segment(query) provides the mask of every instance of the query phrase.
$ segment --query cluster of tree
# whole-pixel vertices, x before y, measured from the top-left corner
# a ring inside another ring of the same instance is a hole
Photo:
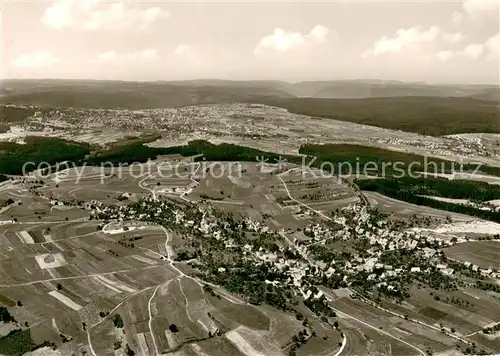
[[[135,356],[136,354],[134,350],[128,345],[130,344],[126,344],[125,349],[125,355],[128,356]]]
[[[286,248],[283,252],[283,257],[287,259],[287,260],[291,260],[292,259],[297,260],[301,259],[300,255],[294,250],[290,248]]]
[[[48,341],[46,340],[39,344],[37,344],[31,348],[31,351],[34,351],[38,349],[46,347],[50,347],[54,350],[56,349],[56,345],[55,342],[51,341]],[[62,340],[64,341],[62,342],[68,342],[66,341]],[[67,338],[64,339],[67,340]]]
[[[330,264],[336,258],[337,254],[330,249],[322,245],[318,244],[317,245],[313,245],[308,248],[309,252],[313,256],[315,260],[317,260]]]
[[[130,243],[122,240],[120,241],[117,242],[117,243],[124,247],[130,248],[134,248],[135,246],[135,244],[134,243]]]
[[[328,302],[324,296],[319,297],[321,298],[311,298],[304,300],[304,305],[306,306],[319,317],[325,316],[328,317],[335,317],[336,315],[334,311],[328,306]],[[313,289],[315,289],[314,286]]]
[[[216,294],[212,287],[206,284],[204,285],[203,286],[204,293],[205,292],[209,294],[214,297],[216,297]]]
[[[115,257],[119,257],[120,255],[116,252],[110,249],[106,251],[108,252],[108,253]]]
[[[442,273],[426,258],[422,255],[408,249],[391,250],[383,251],[378,261],[385,265],[390,265],[394,268],[402,268],[402,272],[397,276],[386,279],[386,282],[396,288],[393,289],[383,288],[375,288],[376,281],[372,280],[367,280],[369,273],[363,270],[350,278],[350,282],[359,291],[369,298],[379,299],[380,294],[400,300],[410,297],[409,290],[413,283],[417,282],[437,290],[444,290],[451,291],[456,290],[458,281]],[[411,272],[410,267],[419,267],[423,272]],[[374,273],[379,275],[384,272],[384,268],[373,270]]]
[[[122,328],[124,327],[124,323],[122,318],[120,314],[115,314],[112,319],[113,323],[116,328]]]
[[[479,167],[479,171],[490,175],[496,176],[500,176],[500,167],[497,167],[491,166],[482,165]]]
[[[496,284],[489,283],[481,281],[476,281],[475,286],[475,288],[485,291],[491,291],[496,293],[500,293],[500,285]]]
[[[495,334],[500,331],[500,323],[498,323],[490,327],[486,327],[482,330],[484,334]]]
[[[388,285],[377,287],[374,293],[380,300],[382,295],[390,299],[394,299],[398,302],[402,302],[405,299],[410,297],[409,286],[402,284],[397,281],[391,281],[391,286],[394,288],[388,288]]]
[[[383,251],[379,258],[379,262],[386,265],[390,265],[396,268],[401,267],[407,269],[412,266],[419,267],[423,267],[427,265],[429,261],[427,261],[419,255],[414,253],[411,249],[397,249],[395,250],[389,250]]]
[[[318,280],[319,284],[320,284],[326,287],[334,289],[345,288],[348,286],[346,281],[344,281],[344,277],[345,275],[341,273],[336,273],[328,277],[324,274],[319,282]]]
[[[243,264],[230,268],[226,268],[226,271],[218,274],[216,266],[210,266],[206,273],[206,279],[211,282],[220,285],[230,292],[243,296],[251,303],[257,305],[264,303],[268,304],[282,310],[290,310],[287,301],[287,293],[281,287],[265,283],[266,280],[281,280],[283,276],[276,272],[271,271],[269,267],[265,264],[259,265],[253,265],[250,261]]]
[[[201,195],[200,193],[200,197],[201,199],[210,200],[223,200],[223,198],[212,196],[210,196],[206,194],[202,193]]]
[[[95,154],[85,160],[88,165],[98,166],[109,162],[115,165],[128,163],[129,164],[136,162],[141,163],[147,162],[149,160],[154,160],[159,155],[169,153],[163,153],[169,149],[164,149],[146,146],[141,143],[135,143],[133,144],[115,147],[95,153]]]
[[[160,155],[166,155],[179,154],[185,157],[195,157],[195,161],[207,160],[212,161],[239,161],[276,163],[285,160],[291,163],[302,163],[302,157],[289,155],[281,156],[277,154],[237,145],[224,143],[217,145],[201,140],[190,141],[187,145],[170,147],[150,147],[143,144],[151,140],[139,139],[126,141],[90,155],[92,148],[88,145],[55,138],[39,137],[27,137],[25,146],[8,142],[0,144],[0,173],[18,175],[22,173],[24,164],[28,162],[33,163],[26,167],[26,171],[31,171],[37,168],[38,163],[46,162],[52,165],[63,162],[78,165],[84,164],[97,166],[107,162],[117,165],[121,164],[142,163],[155,159]],[[414,170],[425,170],[429,172],[449,172],[453,165],[448,161],[436,159],[429,159],[412,154],[356,145],[339,145],[335,144],[319,145],[306,144],[300,147],[299,153],[318,158],[311,166],[319,167],[323,162],[338,163],[340,167],[333,167],[344,173],[352,173],[352,167],[370,168],[370,173],[393,173],[393,165],[384,168],[383,163],[403,162],[407,166],[413,162],[419,162],[420,166],[416,164]],[[483,172],[500,176],[500,168],[495,167],[481,166]],[[475,165],[467,165],[462,168],[467,171],[475,169]],[[372,170],[372,163],[376,163],[376,170]],[[0,182],[7,177],[0,176]]]
[[[137,241],[143,239],[143,236],[130,236],[132,237],[123,236],[122,238],[121,236],[121,241],[128,242]],[[124,231],[128,231],[130,229],[126,226],[124,226],[123,229]]]
[[[464,351],[464,354],[467,355],[486,355],[491,354],[486,351],[482,349],[479,349],[478,351],[476,344],[473,342],[471,346],[467,346]]]
[[[293,345],[291,348],[289,355],[294,355],[296,349],[301,347],[301,345],[306,344],[313,335],[308,333],[307,329],[300,330],[297,334],[292,337],[292,341]],[[314,335],[317,335],[314,333],[313,331]]]
[[[183,250],[176,252],[176,254],[175,261],[184,261],[193,259],[197,257],[197,255],[196,251],[190,253],[184,250]]]
[[[331,196],[331,194],[318,192],[313,192],[315,193],[305,194],[300,197],[300,200],[304,200],[317,201],[326,197]]]
[[[62,342],[65,343],[66,343],[72,340],[72,337],[70,336],[65,335],[61,333],[60,332],[59,337],[60,337]]]
[[[0,322],[8,323],[11,322],[16,322],[15,318],[9,313],[8,309],[4,307],[0,307]]]
[[[481,279],[483,278],[480,271],[479,270],[475,271],[474,272],[473,267],[472,265],[468,266],[461,262],[446,258],[447,257],[442,257],[442,262],[448,265],[448,267],[453,269],[454,270],[456,275],[461,275],[470,278],[477,279]]]
[[[10,125],[5,123],[0,123],[0,133],[6,133],[10,131]]]
[[[21,329],[16,329],[11,331],[6,335],[0,338],[0,354],[7,356],[19,356],[39,348],[33,340],[31,336],[30,329],[23,330]]]
[[[124,139],[119,141],[111,143],[109,147],[117,147],[126,145],[139,144],[144,144],[153,142],[162,138],[162,137],[161,133],[145,133],[147,134],[143,134],[140,136],[133,136],[127,135],[123,138]]]
[[[468,307],[472,306],[468,301],[460,299],[460,298],[452,296],[451,298],[447,297],[445,299],[441,299],[445,302],[450,304],[454,304],[461,307]]]

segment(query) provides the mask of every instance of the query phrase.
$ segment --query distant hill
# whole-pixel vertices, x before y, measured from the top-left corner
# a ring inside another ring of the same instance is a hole
[[[286,98],[263,98],[258,100],[259,103],[285,108],[291,112],[311,116],[323,117],[392,129],[418,133],[426,135],[439,136],[460,133],[500,133],[500,107],[496,102],[480,100],[471,98],[417,97],[404,97],[349,99]]]
[[[486,91],[498,89],[498,87],[491,86],[455,85],[431,85],[423,83],[409,83],[394,81],[368,80],[351,80],[349,81],[323,81],[303,82],[295,83],[290,85],[291,91],[297,95],[302,97],[323,98],[362,98],[385,97],[416,96],[449,97],[459,97],[479,95]]]
[[[366,80],[334,81],[315,81],[292,83],[277,81],[235,81],[211,79],[165,82],[142,82],[79,80],[3,80],[0,89],[0,104],[20,104],[47,107],[74,107],[78,108],[131,109],[162,108],[235,101],[266,104],[285,108],[294,113],[328,118],[436,136],[463,133],[500,133],[500,117],[498,101],[500,88],[489,85],[430,85],[423,83],[408,83],[396,81]],[[2,108],[0,120],[10,122],[22,119],[28,112]]]
[[[237,81],[213,79],[202,79],[204,80],[141,82],[85,80],[2,80],[0,88],[0,103],[29,104],[47,106],[65,106],[113,108],[117,107],[130,108],[145,108],[178,106],[232,100],[238,100],[258,96],[325,98],[363,98],[417,96],[440,97],[470,97],[479,99],[499,101],[500,97],[500,90],[499,86],[483,85],[431,85],[423,83],[408,83],[397,81],[367,80],[319,81],[308,81],[293,83],[266,80],[248,81]]]
[[[480,92],[469,96],[469,97],[477,99],[485,100],[489,100],[493,101],[500,102],[500,88],[486,88]]]
[[[95,108],[114,109],[118,108],[129,109],[161,108],[231,101],[241,101],[263,96],[284,97],[293,97],[290,93],[280,88],[278,84],[265,82],[229,82],[221,81],[217,83],[211,81],[195,82],[131,82],[109,81],[77,81],[55,80],[9,80],[3,82],[0,94],[0,103],[9,104],[20,104],[53,107]]]

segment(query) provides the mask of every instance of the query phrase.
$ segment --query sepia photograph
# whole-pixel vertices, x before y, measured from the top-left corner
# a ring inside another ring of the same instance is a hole
[[[500,355],[500,0],[324,0],[320,1],[210,0],[1,0],[0,5],[0,356],[427,356]]]

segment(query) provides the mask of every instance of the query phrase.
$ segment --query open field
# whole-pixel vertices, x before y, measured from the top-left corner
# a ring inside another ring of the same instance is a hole
[[[484,269],[500,269],[500,242],[496,241],[472,241],[470,242],[464,242],[448,248],[444,250],[446,255],[454,259],[471,262],[472,264],[477,265]]]
[[[277,166],[263,167],[256,163],[230,162],[219,164],[213,168],[214,176],[208,175],[200,180],[200,182],[186,198],[197,201],[203,200],[208,201],[216,207],[225,211],[231,212],[239,216],[247,216],[257,219],[264,215],[273,217],[265,221],[273,228],[289,227],[294,230],[305,227],[309,220],[308,216],[299,213],[293,203],[287,206],[278,201],[279,197],[286,199],[286,191],[275,173],[284,172],[285,166],[279,169]],[[322,209],[329,209],[332,202],[328,200]],[[212,166],[208,163],[206,169],[212,170]],[[293,167],[292,164],[285,167]]]
[[[393,355],[412,354],[417,355],[422,353],[413,348],[408,346],[405,342],[415,346],[421,350],[431,349],[435,352],[443,351],[451,347],[455,344],[455,340],[443,335],[438,331],[429,330],[419,325],[394,316],[372,307],[365,305],[359,301],[348,298],[337,299],[330,304],[341,313],[342,321],[348,325],[354,325],[368,335],[374,344],[387,343],[391,345]],[[367,328],[365,324],[353,320],[349,317],[344,316],[345,314],[355,317],[376,328]]]
[[[310,174],[308,173],[304,175],[301,172],[293,171],[283,177],[289,192],[285,190],[283,185],[277,187],[273,195],[278,202],[284,206],[297,206],[297,203],[290,199],[289,193],[293,198],[301,201],[301,202],[319,209],[324,208],[334,210],[355,203],[359,201],[353,189],[340,182],[338,178],[334,177],[322,177],[316,169]],[[317,173],[319,178],[312,175]]]
[[[161,228],[131,221],[120,223],[89,219],[87,210],[84,218],[73,218],[70,209],[58,209],[50,204],[43,205],[44,214],[42,219],[33,219],[29,212],[35,204],[51,201],[27,191],[22,195],[16,195],[22,203],[9,210],[15,221],[0,225],[0,304],[8,307],[12,315],[30,332],[34,343],[51,340],[57,344],[61,351],[70,353],[78,350],[97,355],[114,355],[114,347],[125,351],[126,345],[140,355],[150,355],[169,350],[198,354],[203,350],[208,353],[216,347],[226,347],[236,354],[242,350],[264,350],[272,346],[279,355],[295,334],[302,329],[301,323],[292,316],[268,307],[262,308],[238,303],[224,291],[217,297],[205,292],[199,283],[190,278],[179,275],[180,271],[172,267],[165,257],[184,247],[185,241],[179,234],[167,237]],[[95,169],[86,167],[87,171],[81,178],[81,184],[75,185],[72,177],[51,181],[36,189],[43,194],[52,193],[52,199],[92,201],[88,194],[99,186]],[[22,190],[25,183],[20,182],[2,193],[6,194]],[[113,321],[117,314],[123,319],[123,327],[117,327]],[[178,324],[179,331],[173,333],[168,329],[171,324]],[[76,186],[81,196],[73,197],[69,194]],[[124,186],[119,188],[121,192],[130,191],[126,181],[122,180]],[[246,199],[257,199],[258,194],[240,195]],[[236,193],[245,182],[235,181]],[[130,189],[139,184],[136,180],[130,183]],[[322,326],[317,320],[318,333]],[[69,340],[64,342],[62,335]],[[331,337],[332,348],[335,343]],[[221,184],[216,181],[209,184]]]
[[[468,216],[426,207],[405,202],[388,197],[376,192],[372,192],[364,191],[363,193],[369,200],[373,207],[377,207],[383,211],[403,217],[408,217],[414,214],[422,216],[431,216],[431,217],[443,219],[449,216],[454,220],[459,221],[471,221],[475,218]]]
[[[454,329],[457,335],[467,335],[481,331],[483,327],[496,323],[499,316],[498,311],[492,311],[496,302],[496,298],[486,292],[475,290],[471,288],[464,288],[458,291],[446,293],[424,288],[420,289],[415,288],[411,297],[402,305],[398,305],[394,303],[384,303],[383,307],[396,312],[409,316],[410,318],[420,320],[428,324],[435,326],[438,330],[443,327],[447,330]]]

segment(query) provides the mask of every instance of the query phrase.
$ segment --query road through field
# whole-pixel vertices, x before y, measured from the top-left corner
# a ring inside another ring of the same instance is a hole
[[[445,218],[448,216],[454,217],[453,218],[458,221],[473,221],[478,219],[471,216],[450,212],[429,207],[425,206],[412,204],[401,200],[394,199],[384,195],[377,192],[365,191],[364,194],[372,201],[372,205],[379,206],[377,205],[385,204],[389,207],[397,206],[399,210],[407,209],[416,212],[421,212],[428,216],[436,218]]]
[[[158,347],[157,345],[153,330],[152,321],[153,323],[153,318],[151,308],[151,304],[157,292],[160,287],[166,284],[167,285],[169,284],[171,280],[169,280],[169,281],[163,284],[158,285],[154,290],[148,302],[148,312],[149,318],[148,323],[149,331],[151,335],[153,344],[155,349],[155,356],[160,354],[159,353]]]
[[[383,330],[379,329],[379,328],[361,320],[353,316],[343,312],[335,308],[330,306],[331,309],[335,311],[338,315],[343,315],[343,316],[351,319],[365,326],[375,330],[378,332],[398,341],[410,347],[415,350],[420,354],[424,356],[428,355],[424,352],[424,351],[413,345]],[[333,296],[324,290],[323,289],[324,295],[333,300],[335,299]]]
[[[151,175],[146,175],[142,180],[138,182],[138,186],[143,189],[148,191],[152,194],[154,202],[155,201],[157,201],[157,198],[155,193],[154,190],[151,189],[145,186],[143,186],[143,182],[149,178],[155,177],[154,176],[154,174],[149,174]]]
[[[199,185],[199,182],[197,181],[193,178],[201,167],[201,163],[199,161],[196,169],[190,177],[190,179],[196,187]],[[185,197],[185,196],[190,193],[191,193],[192,189],[188,189],[188,190],[181,194],[180,197],[180,198],[189,203],[191,203],[192,202]]]
[[[120,273],[130,272],[157,267],[157,265],[152,266],[146,266],[142,267],[126,269],[114,271],[99,273],[85,275],[81,275],[66,277],[61,277],[39,280],[31,281],[23,283],[11,284],[0,284],[0,288],[18,287],[31,285],[39,283],[66,280],[79,279],[95,277],[109,275]]]
[[[154,291],[151,297],[148,302],[148,313],[149,317],[148,324],[149,330],[155,350],[155,356],[160,354],[159,353],[159,352],[155,337],[154,335],[152,323],[153,319],[151,308],[151,303],[157,292],[160,286],[157,286],[154,290]]]
[[[292,171],[297,169],[298,168],[293,168],[289,170],[282,173],[278,175],[278,177],[283,185],[290,200],[291,200],[302,206],[303,206],[308,209],[330,221],[332,221],[332,219],[321,212],[298,200],[293,197],[290,192],[287,185],[283,179],[282,180],[282,175],[286,174]]]
[[[87,331],[87,339],[89,347],[90,350],[93,356],[98,356],[95,352],[92,345],[91,340],[90,331],[102,323],[106,320],[118,310],[121,306],[127,302],[133,297],[140,294],[153,288],[158,288],[161,284],[157,286],[150,286],[128,296],[124,299],[111,310],[106,316],[96,323],[87,328],[86,333]]]
[[[347,344],[347,337],[344,335],[342,339],[342,343],[341,348],[334,354],[330,356],[340,356],[344,350]]]
[[[388,336],[408,346],[417,351],[420,355],[426,356],[425,352],[417,347],[409,343],[394,336],[389,333],[378,328],[354,317],[330,306],[333,310],[339,314],[352,319],[387,336]],[[285,172],[279,175],[278,176],[284,186],[287,193],[290,199],[312,211],[325,218],[330,221],[332,220],[331,218],[303,203],[296,199],[291,195],[285,182],[282,178],[281,175],[289,172],[293,170],[293,169]],[[328,292],[323,291],[325,294],[327,296],[333,300],[335,298],[327,293]],[[340,354],[339,352],[334,356],[339,356]],[[347,342],[346,338],[344,338],[343,341]],[[296,247],[294,248],[300,253]],[[345,342],[344,345],[345,348]]]

